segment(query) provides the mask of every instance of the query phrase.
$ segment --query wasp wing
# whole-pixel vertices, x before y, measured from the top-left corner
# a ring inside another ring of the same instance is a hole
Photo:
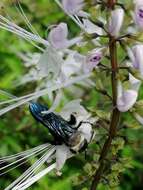
[[[54,137],[55,141],[59,142],[63,142],[67,144],[69,139],[71,136],[75,131],[75,129],[73,129],[69,123],[60,116],[55,114],[52,112],[47,114],[43,114],[43,112],[48,111],[48,108],[46,106],[36,103],[31,103],[29,107],[32,114],[34,118],[48,128],[53,137]]]

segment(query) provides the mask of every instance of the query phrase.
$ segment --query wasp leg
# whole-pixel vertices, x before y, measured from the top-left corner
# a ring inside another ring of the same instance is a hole
[[[81,121],[78,125],[78,126],[74,128],[77,129],[81,126],[81,125],[85,123],[86,124],[88,124],[93,125],[93,124],[87,121]]]
[[[55,140],[47,140],[48,143],[55,146],[56,145],[62,145],[62,142]]]
[[[85,155],[85,160],[87,160],[87,150],[85,150],[85,154],[84,157]]]
[[[68,122],[69,125],[75,125],[76,123],[76,117],[75,116],[71,114],[70,116],[70,120]]]

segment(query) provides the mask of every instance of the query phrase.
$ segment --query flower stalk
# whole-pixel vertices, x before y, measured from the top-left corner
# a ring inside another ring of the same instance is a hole
[[[116,106],[117,98],[117,75],[118,71],[117,54],[117,42],[115,38],[111,36],[109,36],[109,44],[110,56],[112,71],[111,79],[112,87],[112,100],[113,110],[110,125],[108,137],[104,144],[102,149],[101,152],[99,160],[99,167],[95,173],[93,177],[93,181],[91,186],[91,190],[96,190],[99,183],[105,167],[106,165],[106,163],[104,162],[110,149],[112,144],[112,140],[115,138],[118,124],[119,123],[120,113]]]
[[[114,4],[115,5],[117,0],[108,0],[107,4],[109,8],[113,9],[114,8]]]

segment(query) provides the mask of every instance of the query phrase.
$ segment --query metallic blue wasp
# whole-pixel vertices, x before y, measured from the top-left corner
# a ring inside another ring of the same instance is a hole
[[[45,114],[47,113],[43,113],[49,110],[47,106],[36,103],[30,103],[30,104],[29,108],[31,113],[36,120],[41,123],[46,127],[47,127],[49,131],[53,137],[53,141],[50,143],[57,145],[65,144],[69,147],[71,151],[76,153],[79,152],[84,151],[87,147],[88,143],[87,140],[82,133],[79,132],[78,129],[82,124],[82,122],[79,123],[78,126],[74,126],[76,125],[76,117],[73,115],[71,115],[71,117],[69,121],[67,121],[60,116],[52,112]]]

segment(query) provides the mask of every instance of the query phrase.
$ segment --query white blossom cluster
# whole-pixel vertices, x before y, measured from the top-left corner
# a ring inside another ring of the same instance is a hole
[[[23,104],[47,94],[50,98],[55,91],[57,94],[56,98],[53,100],[53,104],[49,111],[54,111],[58,105],[62,97],[61,90],[64,88],[77,84],[82,84],[95,85],[90,78],[94,69],[98,68],[100,63],[108,51],[107,46],[100,43],[100,36],[110,35],[116,39],[120,38],[122,32],[125,13],[124,9],[118,7],[114,10],[110,12],[110,17],[107,21],[103,18],[100,19],[104,26],[100,26],[92,22],[90,14],[84,11],[84,6],[87,4],[82,0],[54,0],[59,6],[77,25],[82,30],[78,37],[70,38],[67,23],[62,22],[57,25],[52,26],[49,32],[47,39],[42,38],[33,27],[19,5],[21,13],[25,19],[25,21],[30,30],[30,32],[20,27],[4,16],[0,15],[0,28],[13,33],[28,41],[37,48],[37,52],[25,54],[20,53],[18,56],[23,60],[25,66],[29,68],[29,72],[21,77],[19,85],[35,81],[42,81],[34,92],[22,97],[16,97],[4,102],[0,103],[2,105],[9,103],[9,105],[0,110],[0,115],[1,115]],[[59,146],[52,146],[48,145],[42,145],[30,151],[19,154],[26,158],[32,154],[36,155],[43,150],[46,152],[35,164],[35,165],[8,187],[5,189],[7,190],[11,189],[16,190],[20,189],[23,190],[27,188],[55,167],[59,173],[67,158],[73,156],[68,147],[64,144]],[[133,46],[127,48],[127,53],[130,61],[126,62],[125,65],[131,70],[136,71],[136,75],[132,73],[129,73],[128,88],[125,88],[123,83],[119,78],[118,81],[117,107],[120,112],[125,112],[131,109],[135,104],[137,100],[139,90],[143,76],[143,45],[136,42]],[[130,31],[130,35],[137,33],[143,30],[143,4],[142,0],[134,0],[134,10],[131,14],[135,26],[127,28],[127,32]],[[90,115],[80,104],[79,100],[74,100],[66,105],[60,113],[63,118],[67,119],[75,109],[80,123],[83,120],[89,120]],[[71,47],[78,45],[86,44],[88,42],[84,38],[84,34],[93,35],[93,40],[95,44],[95,48],[85,54],[82,54]],[[83,124],[79,130],[90,143],[91,137],[91,126],[86,124],[84,127]],[[40,167],[44,162],[52,162],[56,157],[56,163],[48,167],[44,170],[33,176],[32,173],[35,169]],[[143,124],[143,119],[138,113],[134,113],[135,117]],[[15,159],[18,155],[10,157],[2,158],[1,161],[8,159]]]

